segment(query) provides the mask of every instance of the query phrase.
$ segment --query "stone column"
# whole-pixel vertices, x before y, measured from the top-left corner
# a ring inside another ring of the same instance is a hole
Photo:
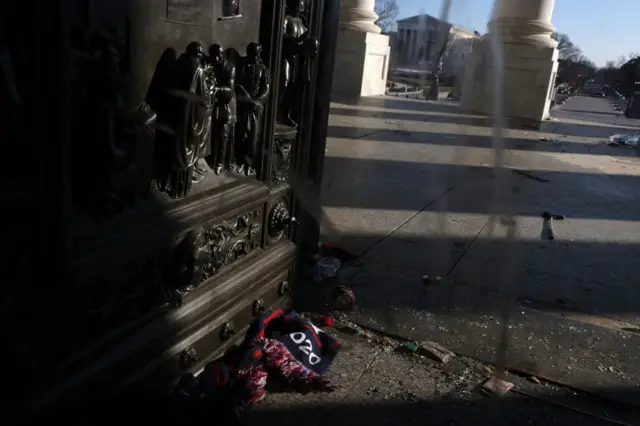
[[[381,34],[381,30],[375,23],[379,16],[374,12],[375,0],[342,0],[340,11],[340,23],[334,69],[334,77],[332,93],[339,96],[354,97],[376,95],[381,95],[385,93],[390,54],[389,36]]]
[[[375,0],[342,0],[340,11],[340,29],[347,30],[366,32],[377,34],[381,34],[381,28],[374,24],[378,17],[374,10],[375,6]]]
[[[502,47],[504,63],[503,88],[504,111],[513,126],[539,127],[541,121],[548,117],[558,65],[557,43],[550,37],[555,29],[551,22],[555,0],[495,0],[494,16],[489,24],[489,33],[473,44],[473,51],[465,72],[461,102],[462,109],[469,112],[490,115],[492,111],[494,90],[492,80],[494,70],[491,37],[498,36]]]

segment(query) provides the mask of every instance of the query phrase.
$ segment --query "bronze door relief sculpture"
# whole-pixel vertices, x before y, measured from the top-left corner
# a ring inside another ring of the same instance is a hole
[[[309,34],[307,26],[303,17],[306,11],[306,4],[304,0],[287,0],[286,15],[284,19],[283,50],[280,74],[280,91],[278,113],[278,122],[284,125],[296,128],[298,124],[293,117],[301,102],[305,87],[310,82],[312,61],[318,53],[319,47],[318,40]]]
[[[64,247],[59,268],[48,274],[39,273],[37,286],[11,286],[17,292],[0,316],[4,324],[18,317],[20,324],[5,350],[15,365],[24,366],[25,399],[39,408],[56,401],[79,400],[137,385],[147,388],[171,387],[183,372],[194,372],[232,346],[236,337],[225,324],[240,332],[256,313],[289,305],[305,253],[301,253],[295,227],[313,227],[296,205],[294,179],[308,178],[305,166],[311,153],[312,125],[319,63],[325,52],[318,50],[325,10],[332,10],[337,34],[338,0],[164,0],[110,0],[107,12],[99,0],[35,2],[54,19],[60,34],[73,34],[73,39],[62,40],[58,55],[41,53],[32,89],[19,94],[29,106],[59,75],[61,87],[68,83],[65,69],[70,69],[70,97],[55,99],[49,107],[70,123],[58,129],[66,150],[44,143],[38,157],[60,165],[37,174],[38,181],[62,181],[60,195],[41,195],[54,186],[38,183],[38,199],[63,219],[54,223],[46,210],[24,218],[35,235],[25,239],[33,242],[47,225],[55,229],[42,244],[42,253]],[[50,37],[35,25],[41,46]],[[69,14],[57,21],[55,11]],[[49,21],[38,15],[38,26]]]
[[[247,56],[241,59],[236,87],[238,106],[238,121],[237,136],[240,163],[237,168],[240,173],[244,172],[247,176],[254,175],[257,162],[258,162],[260,133],[262,126],[262,117],[264,113],[265,103],[270,92],[271,80],[270,72],[262,62],[262,47],[257,43],[251,42],[247,48]]]
[[[133,107],[126,105],[123,96],[125,77],[122,68],[122,41],[117,33],[103,32],[84,39],[84,44],[73,46],[73,58],[76,70],[72,83],[72,108],[76,115],[76,126],[72,134],[73,150],[73,164],[75,175],[73,191],[82,206],[100,216],[112,216],[121,213],[147,195],[152,181],[156,115],[145,102]]]
[[[227,60],[226,53],[222,45],[214,44],[209,49],[209,59],[213,76],[217,86],[215,93],[215,108],[213,130],[211,138],[214,146],[214,158],[209,163],[214,169],[218,176],[223,170],[230,170],[235,168],[234,131],[236,119],[236,103],[235,86],[236,70],[234,62]]]
[[[214,88],[215,83],[209,66],[205,60],[204,47],[198,42],[191,42],[180,56],[173,69],[173,76],[170,87],[166,88],[166,101],[169,106],[167,116],[161,117],[164,124],[168,127],[157,141],[158,148],[162,147],[166,162],[157,177],[158,189],[167,193],[173,198],[182,198],[188,195],[192,184],[201,182],[206,174],[206,167],[200,161],[211,154],[211,143],[210,138],[212,122]]]

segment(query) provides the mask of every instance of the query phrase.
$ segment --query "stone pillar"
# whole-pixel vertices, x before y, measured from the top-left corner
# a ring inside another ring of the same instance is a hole
[[[513,126],[521,125],[539,127],[541,121],[548,117],[558,65],[557,43],[550,37],[555,29],[551,22],[554,0],[495,0],[494,16],[489,24],[489,33],[473,44],[473,52],[466,66],[462,90],[461,105],[462,109],[468,112],[491,115],[493,106],[493,54],[491,50],[491,40],[494,35],[499,36],[503,52],[504,65],[503,84],[503,110]]]
[[[341,0],[340,23],[334,69],[332,91],[334,95],[351,97],[381,95],[385,93],[390,54],[389,36],[381,34],[381,30],[375,23],[378,17],[374,10],[376,0]]]

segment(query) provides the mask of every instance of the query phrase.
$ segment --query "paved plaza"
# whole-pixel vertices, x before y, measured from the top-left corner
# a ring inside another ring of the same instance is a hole
[[[398,413],[408,416],[401,423],[433,417],[443,424],[468,424],[474,416],[486,416],[503,425],[523,416],[542,416],[532,424],[592,424],[591,416],[555,409],[537,399],[515,394],[499,401],[478,400],[473,390],[482,380],[484,365],[494,363],[506,305],[510,316],[507,368],[517,374],[544,379],[534,391],[557,402],[563,400],[557,393],[577,388],[572,406],[596,407],[604,401],[613,401],[607,409],[626,421],[625,403],[640,406],[640,308],[640,294],[637,246],[640,241],[640,200],[637,196],[640,168],[636,149],[608,145],[607,139],[611,134],[638,131],[640,121],[626,119],[614,110],[608,100],[576,97],[552,111],[553,117],[538,130],[504,130],[504,176],[492,168],[497,159],[486,118],[460,113],[455,104],[382,97],[363,99],[356,104],[333,102],[322,191],[324,211],[332,226],[322,237],[362,256],[365,267],[343,270],[340,279],[354,288],[358,307],[345,318],[377,331],[408,340],[440,342],[459,355],[457,365],[444,367],[384,350],[376,336],[351,344],[353,354],[342,354],[332,373],[347,388],[328,396],[274,396],[259,409],[275,412],[293,404],[300,413],[310,406],[327,408],[334,416],[370,416],[374,424],[389,424]],[[330,289],[320,284],[310,288],[309,296],[299,303],[310,310],[327,310]],[[540,218],[544,210],[567,218],[552,222],[556,240],[548,241],[548,222]],[[508,217],[515,218],[516,235],[507,240]],[[353,407],[368,406],[364,411]]]

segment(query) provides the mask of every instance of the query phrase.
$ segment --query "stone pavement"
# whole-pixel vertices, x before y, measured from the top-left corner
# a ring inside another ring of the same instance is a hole
[[[508,314],[506,366],[514,371],[587,392],[571,402],[572,406],[613,404],[601,411],[624,417],[623,404],[640,407],[640,293],[637,248],[640,238],[640,214],[638,150],[607,145],[608,135],[640,130],[640,122],[618,115],[606,100],[576,97],[553,111],[553,119],[545,122],[540,131],[504,130],[504,161],[508,172],[499,174],[491,168],[497,160],[486,118],[459,113],[456,105],[385,97],[362,99],[358,104],[333,103],[323,185],[324,213],[335,228],[326,230],[323,240],[337,242],[364,259],[364,268],[343,271],[341,279],[356,292],[357,308],[347,315],[350,321],[415,341],[434,340],[475,362],[494,363]],[[348,373],[344,380],[353,385],[327,405],[333,415],[356,419],[366,415],[382,421],[401,414],[414,419],[432,415],[433,411],[467,420],[478,414],[461,392],[444,404],[436,395],[433,366],[417,370],[411,360],[364,347],[357,348],[358,358],[343,353],[334,370]],[[417,377],[409,389],[419,395],[419,409],[398,398],[378,403],[367,390],[373,386],[386,396],[402,370],[405,377]],[[327,310],[333,285],[311,285],[298,302],[300,309]],[[535,403],[521,396],[486,404],[501,413]],[[549,224],[540,217],[543,211],[566,215],[566,220],[554,222],[555,241],[547,240]],[[514,238],[507,239],[504,215],[513,214],[517,228]],[[477,384],[478,377],[471,375],[465,385]],[[553,393],[545,388],[541,393],[557,401]],[[423,279],[425,273],[432,278],[428,284]],[[305,404],[317,404],[314,397]]]

